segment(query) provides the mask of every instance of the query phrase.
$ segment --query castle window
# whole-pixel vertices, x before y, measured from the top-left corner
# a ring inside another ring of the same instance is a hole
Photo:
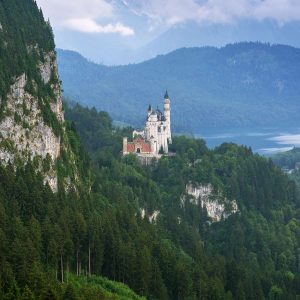
[[[137,148],[136,153],[141,153],[141,149],[139,148]]]
[[[161,127],[158,127],[158,132],[161,132]]]

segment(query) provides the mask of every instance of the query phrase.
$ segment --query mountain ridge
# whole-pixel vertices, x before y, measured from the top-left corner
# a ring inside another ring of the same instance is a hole
[[[63,81],[64,96],[85,105],[94,106],[98,109],[108,111],[114,119],[137,126],[141,126],[144,115],[140,113],[151,103],[158,106],[166,88],[170,91],[173,125],[177,131],[190,131],[197,133],[201,128],[269,126],[288,124],[292,126],[296,125],[298,121],[297,117],[300,112],[297,102],[299,98],[300,50],[290,46],[255,43],[239,43],[220,48],[209,47],[195,48],[182,48],[165,55],[160,55],[143,63],[111,67],[95,64],[84,59],[80,56],[75,57],[72,52],[58,50],[59,71]]]

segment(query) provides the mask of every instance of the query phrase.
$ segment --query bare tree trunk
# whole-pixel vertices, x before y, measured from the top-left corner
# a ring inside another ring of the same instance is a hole
[[[68,284],[69,271],[69,262],[67,260],[67,282]]]
[[[77,250],[77,254],[76,252],[77,257],[77,261],[75,262],[77,262],[77,266],[76,275],[79,276],[79,269],[78,256],[79,256],[78,249]]]
[[[79,275],[81,275],[81,261],[79,261]]]
[[[64,281],[64,275],[63,260],[63,256],[61,251],[61,280],[62,284]]]
[[[46,249],[46,261],[47,271],[48,269],[48,246]]]
[[[90,244],[89,246],[89,266],[88,275],[91,276],[91,257]]]

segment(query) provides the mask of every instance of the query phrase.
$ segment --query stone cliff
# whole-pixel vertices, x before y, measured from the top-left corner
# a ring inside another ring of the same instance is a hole
[[[186,195],[181,198],[182,205],[184,205],[184,202],[188,200],[189,201],[206,209],[208,217],[214,222],[217,222],[227,218],[231,215],[238,212],[238,206],[236,201],[234,200],[231,201],[225,197],[218,191],[216,191],[210,183],[205,185],[201,184],[195,184],[189,183],[186,187]]]
[[[58,75],[55,52],[43,53],[43,59],[36,66],[40,73],[42,84],[48,87],[49,93],[42,97],[38,95],[37,82],[28,79],[25,73],[15,79],[5,100],[3,116],[0,121],[0,160],[6,164],[11,163],[15,165],[21,163],[25,163],[29,159],[37,161],[38,169],[44,176],[45,183],[48,182],[53,191],[57,191],[57,180],[56,161],[60,154],[61,148],[61,135],[63,135],[63,131],[58,134],[45,116],[45,111],[48,107],[47,116],[51,115],[51,120],[56,122],[61,129],[64,125],[64,117],[62,105],[62,99],[60,83],[58,79]],[[38,51],[36,47],[30,47],[27,52]],[[43,167],[43,160],[47,160],[48,164],[47,168]]]

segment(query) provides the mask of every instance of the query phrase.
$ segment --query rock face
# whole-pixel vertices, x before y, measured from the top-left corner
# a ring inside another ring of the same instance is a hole
[[[58,79],[59,78],[58,74],[58,70],[56,58],[54,51],[49,53],[44,56],[44,62],[39,64],[39,68],[42,79],[45,84],[49,83],[51,79],[51,75]],[[56,84],[52,84],[51,87],[54,93],[54,99],[50,103],[51,110],[55,113],[57,118],[60,122],[64,122],[64,116],[62,106],[62,97],[60,84],[57,82]]]
[[[55,163],[60,154],[61,145],[60,142],[60,137],[56,134],[51,126],[45,122],[41,105],[41,101],[47,101],[58,122],[63,126],[64,119],[60,84],[58,80],[58,75],[55,55],[54,51],[49,53],[45,53],[43,61],[37,66],[44,84],[49,84],[52,91],[51,96],[46,99],[40,99],[31,92],[27,91],[26,86],[29,82],[25,74],[15,79],[15,83],[11,87],[6,99],[4,116],[0,121],[0,160],[4,163],[16,163],[30,159],[36,159],[39,163],[39,168],[44,175],[44,181],[48,182],[53,191],[57,191],[57,174],[55,168]],[[46,170],[42,170],[42,161],[47,159],[49,166]],[[52,77],[56,78],[53,84],[49,83]],[[31,82],[32,86],[36,86],[35,82]]]
[[[183,206],[185,201],[189,200],[192,203],[199,205],[203,208],[205,207],[207,211],[208,216],[212,219],[213,222],[217,222],[221,220],[229,217],[230,215],[238,212],[238,206],[235,200],[231,201],[226,198],[222,196],[220,192],[216,192],[211,184],[204,185],[198,184],[194,185],[190,183],[186,187],[186,195],[182,197],[181,201]]]
[[[153,211],[153,213],[151,214],[146,213],[146,210],[143,208],[141,208],[140,211],[141,218],[144,219],[147,217],[150,223],[155,224],[157,221],[158,217],[160,213],[160,211],[158,210]]]

